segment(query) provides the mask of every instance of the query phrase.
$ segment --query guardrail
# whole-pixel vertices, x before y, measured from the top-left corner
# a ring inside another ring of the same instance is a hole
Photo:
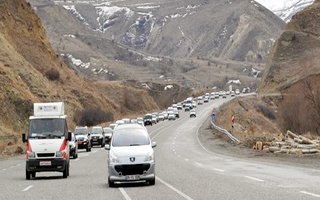
[[[215,122],[211,121],[211,124],[213,128],[222,133],[228,137],[229,137],[232,142],[236,143],[240,143],[240,140],[238,139],[225,129],[224,129],[220,127],[213,123]]]

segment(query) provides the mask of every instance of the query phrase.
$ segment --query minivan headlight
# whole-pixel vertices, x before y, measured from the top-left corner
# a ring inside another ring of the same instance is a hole
[[[117,164],[115,163],[120,163],[120,160],[114,155],[110,152],[109,155],[109,159],[110,163]]]
[[[151,153],[147,155],[144,161],[146,162],[151,161],[155,160],[154,159],[154,155],[155,154]]]

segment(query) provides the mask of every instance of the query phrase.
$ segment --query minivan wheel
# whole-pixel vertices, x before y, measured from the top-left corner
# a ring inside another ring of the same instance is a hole
[[[114,182],[109,179],[111,178],[108,178],[108,183],[109,187],[115,187],[115,186]]]
[[[155,185],[155,178],[149,181],[149,185]]]

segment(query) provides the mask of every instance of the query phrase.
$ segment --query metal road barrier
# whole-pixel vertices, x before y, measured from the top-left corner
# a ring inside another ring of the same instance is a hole
[[[213,128],[218,131],[224,134],[232,140],[232,142],[236,143],[240,143],[240,140],[238,139],[225,129],[224,129],[220,127],[213,123],[215,122],[211,121],[212,128]]]

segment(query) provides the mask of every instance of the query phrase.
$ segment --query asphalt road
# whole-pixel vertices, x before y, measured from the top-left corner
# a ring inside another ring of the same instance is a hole
[[[62,173],[38,173],[35,180],[25,180],[25,161],[23,156],[0,161],[0,199],[16,199],[42,199],[120,199],[131,200],[138,199],[174,199],[201,200],[206,199],[211,200],[224,199],[291,199],[320,199],[320,169],[303,168],[275,163],[263,163],[255,160],[232,157],[221,155],[208,150],[198,139],[198,131],[203,122],[208,118],[212,109],[231,99],[218,99],[197,108],[197,118],[190,118],[184,111],[180,111],[182,117],[175,121],[165,121],[148,128],[151,137],[158,145],[155,150],[157,183],[153,186],[142,184],[132,184],[120,185],[116,188],[109,188],[107,184],[107,151],[100,148],[93,148],[90,153],[80,150],[78,159],[71,160],[70,176],[66,179],[62,179]]]

